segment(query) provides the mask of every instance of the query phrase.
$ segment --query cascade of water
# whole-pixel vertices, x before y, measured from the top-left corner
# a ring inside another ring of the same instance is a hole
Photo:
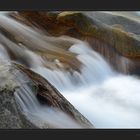
[[[81,126],[69,116],[63,112],[55,108],[49,107],[45,105],[40,104],[40,103],[37,99],[35,95],[31,89],[30,87],[25,84],[20,88],[20,89],[15,92],[15,95],[16,99],[25,115],[26,115],[28,119],[39,127],[42,128],[48,128],[46,127],[55,128],[82,128],[82,126]]]
[[[44,60],[34,52],[28,49],[27,45],[24,49],[17,50],[22,54],[22,50],[30,59],[26,60],[26,57],[21,58],[27,61],[28,61],[30,68],[40,74],[44,77],[51,83],[88,119],[93,123],[96,128],[140,128],[140,110],[140,86],[139,88],[140,81],[136,77],[123,75],[118,73],[114,72],[104,59],[98,53],[91,49],[87,43],[80,41],[78,41],[71,46],[67,52],[71,53],[76,54],[76,59],[80,61],[82,65],[80,70],[80,72],[72,70],[72,72],[61,69],[51,69],[44,67],[43,62],[48,60]],[[54,116],[50,109],[46,109],[40,105],[30,89],[26,86],[24,86],[23,89],[16,94],[17,99],[24,112],[27,113],[29,118],[38,118],[36,123],[48,123],[45,118],[48,114],[48,118]],[[18,30],[24,37],[29,36],[28,33],[30,33],[30,37],[33,36],[38,39],[37,40],[41,39],[41,35],[32,29],[25,27],[20,23],[18,23],[12,19],[0,15],[0,26],[13,30],[11,27],[14,23],[14,29],[18,26]],[[64,117],[71,124],[64,124],[61,120],[55,121],[54,125],[58,126],[67,127],[77,127],[76,123],[71,123],[71,120],[64,116],[63,114],[60,118]],[[0,58],[10,61],[8,54],[3,47],[5,46],[0,46]],[[61,64],[58,59],[55,62]],[[17,48],[13,46],[13,51]],[[6,21],[8,24],[4,25]],[[11,24],[10,28],[7,26]],[[43,41],[39,43],[44,43]],[[50,120],[51,121],[57,118]],[[21,57],[22,55],[18,56]]]
[[[139,110],[140,106],[139,102],[140,98],[140,90],[139,86],[140,82],[136,77],[123,75],[118,73],[114,72],[101,56],[89,48],[84,42],[83,44],[76,44],[71,47],[70,50],[78,54],[77,58],[82,62],[83,66],[80,73],[76,73],[76,75],[61,71],[55,71],[49,70],[45,68],[43,69],[39,68],[34,70],[39,73],[51,82],[55,86],[59,89],[64,96],[86,117],[98,128],[139,128],[140,126],[139,124],[140,120],[139,118],[140,112]],[[81,84],[77,86],[79,80]]]

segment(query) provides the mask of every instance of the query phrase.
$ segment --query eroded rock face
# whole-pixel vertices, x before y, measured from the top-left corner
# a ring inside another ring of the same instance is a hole
[[[130,29],[130,31],[128,26],[123,28],[125,22],[129,21],[127,24],[131,23],[131,20],[125,19],[120,16],[120,22],[117,22],[119,25],[116,27],[113,22],[109,24],[101,18],[96,19],[96,18],[95,14],[92,19],[91,17],[79,12],[30,12],[24,11],[26,12],[20,12],[17,14],[13,15],[21,21],[22,18],[22,22],[27,23],[28,21],[28,25],[33,26],[40,28],[50,34],[55,36],[66,35],[70,36],[89,42],[92,47],[97,51],[103,55],[112,66],[115,69],[120,72],[126,73],[129,74],[135,74],[139,75],[139,73],[135,70],[140,68],[140,63],[138,62],[140,57],[140,39],[138,34],[138,32],[136,36],[134,28]],[[111,19],[115,21],[116,20],[115,16],[112,15]],[[136,23],[137,27],[140,26],[139,23]],[[117,21],[119,21],[119,16],[117,16]],[[102,14],[98,14],[98,16],[102,16]],[[106,17],[110,19],[110,16],[106,16]],[[122,21],[124,21],[123,23],[122,25]],[[110,24],[112,25],[114,26],[110,26]],[[43,21],[41,22],[38,21]],[[122,28],[119,27],[121,26]]]
[[[39,126],[26,116],[26,112],[24,112],[22,107],[20,106],[18,100],[17,102],[16,97],[15,95],[19,94],[20,89],[22,92],[20,93],[24,94],[25,93],[21,90],[25,87],[23,86],[26,85],[32,90],[38,101],[42,104],[46,105],[46,106],[55,108],[65,113],[81,127],[79,128],[93,128],[93,125],[83,116],[54,88],[47,80],[43,78],[38,74],[21,65],[17,64],[14,64],[10,65],[1,65],[0,68],[0,74],[1,72],[0,81],[0,121],[0,128],[58,128],[52,124],[51,126],[51,122],[42,126],[39,125]],[[49,120],[51,118],[46,118],[46,120],[48,119]],[[57,116],[57,111],[55,115]],[[27,90],[27,88],[24,89]]]

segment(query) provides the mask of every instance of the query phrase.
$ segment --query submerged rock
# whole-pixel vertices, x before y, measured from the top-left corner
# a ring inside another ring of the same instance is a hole
[[[88,12],[84,11],[86,12],[82,12],[88,16],[93,19],[97,19],[97,20],[110,26],[118,27],[127,32],[129,32],[139,35],[140,33],[140,27],[139,29],[140,24],[139,20],[140,20],[139,16],[137,16],[135,12],[132,11],[128,12],[130,11],[122,12],[114,12],[116,11],[111,12],[95,11],[91,12],[93,11]],[[132,17],[134,16],[135,18]]]
[[[70,47],[75,43],[74,39],[67,39],[67,37],[63,38],[59,37],[59,38],[47,36],[41,31],[37,31],[23,24],[22,24],[15,20],[9,17],[1,15],[0,18],[0,45],[4,47],[8,53],[11,59],[15,61],[21,62],[21,63],[27,65],[25,66],[30,66],[33,64],[30,64],[31,56],[38,57],[40,58],[41,63],[46,66],[46,67],[53,68],[53,67],[57,68],[59,66],[56,66],[53,62],[57,59],[59,60],[64,67],[64,69],[71,69],[71,68],[75,70],[80,71],[81,62],[76,59],[76,54],[73,53],[68,51],[69,47]]]
[[[42,126],[43,125],[36,125],[39,123],[34,123],[34,121],[33,121],[26,116],[26,113],[28,113],[28,110],[24,110],[20,105],[18,101],[15,97],[19,94],[25,94],[22,89],[28,90],[27,86],[28,87],[29,87],[40,103],[40,104],[47,105],[42,107],[49,107],[57,109],[65,113],[74,121],[78,127],[79,124],[79,128],[93,128],[93,125],[83,116],[54,88],[47,80],[43,78],[38,74],[21,65],[17,64],[13,64],[11,65],[1,65],[0,68],[0,120],[0,128],[58,128],[62,126],[56,126],[52,124],[48,120],[52,119],[53,122],[53,115],[52,117],[52,118],[45,118],[48,122],[48,123]],[[25,101],[21,98],[25,104],[26,105],[30,100]],[[54,115],[61,117],[57,114],[57,110]],[[59,118],[64,122],[63,118]],[[39,113],[38,111],[36,112],[32,112],[35,113]],[[64,126],[61,128],[65,128],[65,124]],[[29,95],[24,95],[27,96]],[[72,129],[72,124],[71,127]]]

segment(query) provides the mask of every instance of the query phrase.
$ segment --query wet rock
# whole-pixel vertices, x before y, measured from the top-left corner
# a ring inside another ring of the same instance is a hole
[[[23,85],[28,85],[34,92],[34,94],[41,104],[45,104],[50,107],[54,107],[63,112],[67,114],[83,128],[93,128],[93,125],[81,114],[57,91],[48,81],[38,74],[23,66],[15,63],[16,64],[8,65],[1,65],[0,68],[0,97],[0,128],[42,128],[33,122],[27,117],[15,97],[16,94],[20,94],[16,91],[20,91],[25,86]],[[50,124],[49,124],[44,126],[42,127],[44,128],[54,128],[56,127]],[[24,92],[21,93],[24,94]]]
[[[55,36],[66,35],[74,37],[88,42],[93,48],[93,49],[97,51],[105,57],[107,61],[111,64],[113,68],[120,72],[126,73],[129,74],[135,74],[139,75],[137,71],[135,70],[140,68],[139,57],[140,59],[140,39],[138,33],[139,32],[135,32],[136,30],[133,25],[137,24],[136,25],[137,29],[140,25],[138,22],[119,16],[114,15],[108,16],[106,14],[96,13],[96,12],[90,16],[88,16],[89,14],[82,12],[38,12],[36,13],[32,12],[28,12],[24,11],[26,12],[20,12],[15,16],[13,17],[22,17],[24,20],[29,22],[32,26],[35,26],[40,28],[46,31],[50,34]],[[103,17],[104,14],[107,19],[105,20]],[[117,27],[113,24],[120,24]],[[44,22],[39,24],[39,20]],[[107,20],[111,19],[112,20],[107,22]],[[125,26],[123,25],[128,25],[129,23],[129,26]],[[37,14],[38,16],[35,15]],[[93,17],[91,16],[94,15]],[[37,18],[39,17],[40,19]]]
[[[68,49],[74,42],[72,41],[54,37],[45,36],[45,34],[35,31],[30,28],[29,27],[19,23],[9,17],[1,16],[0,25],[0,33],[1,31],[0,38],[0,42],[6,49],[12,60],[20,62],[25,65],[30,66],[31,55],[35,55],[39,56],[45,66],[49,67],[53,67],[55,65],[48,65],[50,64],[45,62],[51,62],[57,59],[63,64],[64,68],[69,69],[72,67],[75,70],[79,71],[80,69],[81,63],[76,58],[76,54],[73,53],[68,51]],[[28,50],[25,49],[28,48]],[[42,60],[47,60],[45,61]]]
[[[140,24],[139,21],[140,19],[137,15],[136,17],[136,13],[132,11],[130,13],[129,11],[125,12],[115,12],[115,11],[111,13],[112,12],[106,12],[96,11],[92,12],[92,11],[90,12],[82,12],[85,14],[89,17],[93,19],[97,19],[97,20],[110,26],[116,26],[116,24],[118,28],[119,27],[127,32],[129,32],[139,35],[140,33],[140,27],[139,29]],[[132,17],[134,16],[135,18]]]
[[[80,124],[85,127],[93,127],[91,123],[81,114],[70,104],[68,100],[64,98],[65,97],[61,95],[58,90],[54,87],[45,79],[38,74],[21,65],[20,65],[15,64],[16,67],[23,72],[32,80],[35,85],[36,89],[37,89],[36,94],[39,99],[48,105],[54,107],[58,108],[63,111],[67,113],[68,114]]]

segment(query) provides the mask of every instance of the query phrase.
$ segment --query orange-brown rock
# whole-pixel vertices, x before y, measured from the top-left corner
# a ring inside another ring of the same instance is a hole
[[[25,20],[24,22],[25,24],[25,21],[30,23],[30,26],[34,26],[40,28],[51,35],[57,36],[66,35],[70,36],[87,41],[93,48],[95,50],[102,54],[111,65],[117,70],[126,73],[132,73],[137,74],[138,72],[139,71],[135,70],[140,68],[140,64],[139,60],[140,56],[140,37],[137,35],[130,32],[127,32],[123,27],[119,28],[115,26],[111,26],[103,23],[98,20],[95,19],[97,18],[91,18],[80,12],[33,12],[23,11],[25,12],[20,12],[17,14],[13,14],[14,19],[15,18],[19,18],[19,17]],[[117,17],[118,19],[119,21],[119,17]]]

